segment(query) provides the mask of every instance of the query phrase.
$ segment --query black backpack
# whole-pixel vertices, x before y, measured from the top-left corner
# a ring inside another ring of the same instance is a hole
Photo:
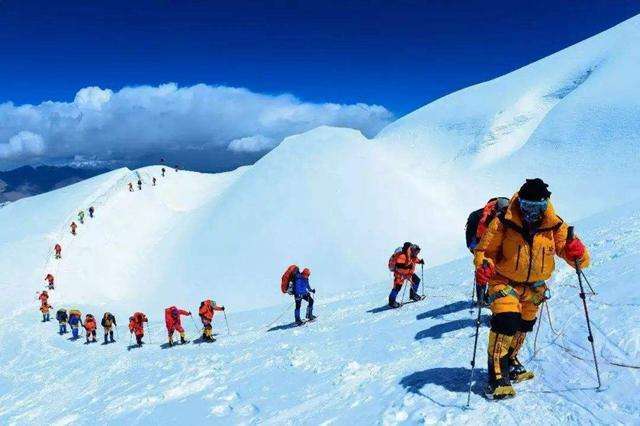
[[[497,215],[502,214],[507,210],[510,200],[505,197],[496,197],[490,199],[483,208],[473,211],[469,216],[465,227],[466,243],[470,251],[473,251],[479,242],[486,229],[491,222]],[[483,230],[479,232],[480,225],[482,225]]]

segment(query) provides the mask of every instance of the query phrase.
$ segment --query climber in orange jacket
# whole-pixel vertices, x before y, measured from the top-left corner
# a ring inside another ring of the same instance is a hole
[[[415,273],[416,264],[424,264],[424,260],[418,257],[421,249],[418,245],[409,242],[405,242],[401,250],[397,251],[391,258],[389,266],[394,275],[393,287],[389,295],[389,299],[388,303],[391,308],[396,308],[401,305],[395,300],[405,281],[411,282],[410,295],[410,299],[415,301],[422,300],[417,291],[420,283],[420,279]]]
[[[555,267],[554,256],[559,256],[573,267],[578,260],[583,268],[589,265],[589,254],[583,243],[577,238],[567,242],[568,226],[555,212],[549,199],[551,195],[546,184],[540,179],[528,179],[511,199],[506,211],[492,220],[474,251],[474,261],[476,268],[476,282],[481,285],[488,285],[488,300],[492,313],[488,347],[488,360],[489,382],[485,390],[488,397],[498,399],[515,396],[511,382],[518,382],[533,378],[533,373],[526,370],[518,358],[518,353],[524,343],[526,334],[532,330],[535,323],[539,306],[550,296],[545,282],[551,277]]]
[[[216,301],[210,300],[206,300],[201,302],[199,310],[199,315],[203,325],[203,332],[202,339],[210,342],[214,341],[212,327],[212,321],[216,310],[217,311],[224,311],[226,307],[222,306],[217,306]]]
[[[185,332],[183,327],[182,327],[180,315],[191,316],[191,312],[176,308],[175,305],[165,309],[165,320],[166,326],[168,333],[168,340],[169,346],[173,346],[173,332],[178,331],[180,335],[181,343],[183,344],[187,343],[185,336]]]
[[[46,322],[50,321],[50,309],[53,307],[47,303],[49,302],[45,299],[41,304],[40,308],[39,309],[41,312],[43,316],[42,322]]]
[[[142,339],[144,336],[144,323],[149,321],[148,320],[145,314],[140,312],[135,312],[129,319],[129,327],[130,333],[135,334],[136,340],[138,347],[142,346],[143,342]]]
[[[83,326],[86,331],[86,343],[91,343],[96,342],[96,330],[97,326],[95,318],[92,314],[86,314],[85,319]]]

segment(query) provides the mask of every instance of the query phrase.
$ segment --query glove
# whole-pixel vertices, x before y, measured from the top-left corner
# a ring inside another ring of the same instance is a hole
[[[574,262],[583,258],[586,252],[586,248],[580,239],[574,238],[566,243],[565,248],[565,255],[568,260]]]
[[[188,315],[189,316],[193,315],[192,314],[189,310]]]
[[[316,290],[314,289],[310,289],[311,292],[315,294],[316,292]]]
[[[426,264],[425,263],[424,259],[420,259],[420,262],[419,260],[418,264],[422,265]]]
[[[223,306],[221,307],[222,311],[225,311],[225,307]]]
[[[495,275],[495,268],[490,262],[488,266],[481,265],[477,268],[475,274],[476,283],[480,285],[484,285],[488,284],[489,280]]]

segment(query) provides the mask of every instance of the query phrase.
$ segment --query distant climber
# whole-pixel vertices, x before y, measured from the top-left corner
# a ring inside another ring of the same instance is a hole
[[[174,306],[165,309],[165,322],[168,333],[168,340],[169,346],[173,346],[173,335],[175,331],[179,332],[180,336],[180,340],[182,344],[187,343],[185,336],[185,332],[182,326],[180,316],[191,316],[191,312],[180,309]]]
[[[73,309],[69,311],[68,323],[71,329],[72,339],[75,340],[79,338],[79,326],[83,325],[81,317],[81,311]]]
[[[47,291],[45,290],[39,294],[38,299],[40,301],[41,305],[43,305],[48,302],[49,296]]]
[[[134,191],[133,184],[130,182],[129,181],[128,186],[129,192],[133,192]]]
[[[393,286],[388,299],[388,305],[393,308],[397,308],[401,305],[395,300],[406,280],[411,283],[409,298],[414,301],[418,301],[423,298],[417,293],[420,282],[420,278],[415,273],[415,268],[417,264],[424,265],[424,260],[419,258],[420,248],[419,246],[410,242],[405,242],[403,246],[396,249],[394,253],[389,260],[389,268],[394,274]]]
[[[177,165],[174,166],[175,172],[178,172],[179,170],[179,166]]]
[[[44,280],[47,282],[47,286],[49,290],[53,290],[54,288],[54,282],[55,280],[53,275],[49,273],[49,274],[46,275]],[[45,292],[42,293],[46,293],[46,290]]]
[[[61,245],[59,243],[55,243],[57,244],[54,246],[55,259],[61,259],[61,255],[62,249]]]
[[[78,225],[74,222],[72,222],[70,226],[71,230],[71,234],[75,236],[76,234],[76,230]]]
[[[84,210],[80,210],[78,214],[78,219],[80,223],[80,224],[84,224],[84,220],[85,214]]]
[[[145,314],[140,312],[135,312],[129,319],[129,329],[130,333],[135,335],[136,339],[136,343],[138,347],[142,346],[144,344],[143,340],[144,334],[144,323],[149,321],[148,320]]]
[[[488,347],[488,383],[484,391],[488,398],[499,399],[515,396],[516,392],[511,384],[534,378],[534,373],[527,371],[517,357],[525,341],[526,334],[532,331],[540,305],[550,297],[546,284],[555,269],[554,255],[560,256],[573,267],[578,260],[583,268],[589,266],[589,254],[583,243],[577,238],[568,240],[568,226],[555,212],[550,200],[551,193],[547,184],[540,179],[528,179],[511,199],[506,212],[492,220],[474,251],[474,258],[476,282],[488,285],[488,300],[492,313]]]
[[[142,188],[142,183],[141,179],[138,179],[137,184],[139,190],[143,189]]]
[[[161,176],[164,177],[165,177],[166,169],[163,167],[161,170]]]
[[[67,325],[68,315],[66,310],[64,309],[59,309],[56,314],[56,320],[58,321],[59,325],[59,334],[62,335],[67,333]]]
[[[96,342],[96,331],[97,325],[94,316],[91,314],[86,314],[85,319],[83,326],[86,331],[86,343],[91,343]]]
[[[101,324],[104,329],[104,344],[111,343],[115,343],[114,337],[114,333],[113,328],[117,326],[115,316],[109,312],[105,312],[101,321]]]
[[[304,323],[300,317],[300,312],[302,300],[304,300],[308,303],[306,311],[306,318],[309,322],[316,318],[313,314],[313,310],[314,300],[310,293],[315,293],[315,289],[312,289],[309,284],[310,271],[308,268],[304,268],[302,272],[298,271],[295,274],[293,280],[293,294],[295,302],[295,307],[294,316],[296,324],[300,325]]]
[[[201,302],[199,309],[199,315],[203,325],[203,333],[202,338],[203,340],[211,342],[215,340],[213,337],[212,323],[215,311],[224,311],[226,307],[222,306],[217,306],[216,301],[210,300],[205,300]]]
[[[90,218],[94,218],[94,212],[95,210],[93,206],[90,206],[88,210]]]
[[[152,186],[156,186],[157,179],[155,178],[157,177],[152,177]]]
[[[43,316],[42,322],[46,322],[50,321],[50,309],[53,307],[46,301],[45,301],[40,305],[40,310]]]

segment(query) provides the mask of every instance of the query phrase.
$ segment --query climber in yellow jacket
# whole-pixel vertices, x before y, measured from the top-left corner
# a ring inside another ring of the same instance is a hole
[[[532,330],[536,320],[539,306],[547,299],[549,294],[545,283],[555,270],[555,256],[559,256],[574,267],[577,260],[583,268],[589,266],[589,253],[578,237],[567,242],[568,226],[556,213],[549,199],[551,194],[542,179],[528,179],[516,195],[512,197],[505,213],[493,219],[474,251],[474,261],[476,268],[476,283],[488,285],[488,300],[492,314],[488,348],[488,362],[489,382],[485,390],[487,397],[498,399],[515,396],[515,391],[511,384],[533,378],[533,373],[526,370],[517,356],[525,340],[526,334]]]

